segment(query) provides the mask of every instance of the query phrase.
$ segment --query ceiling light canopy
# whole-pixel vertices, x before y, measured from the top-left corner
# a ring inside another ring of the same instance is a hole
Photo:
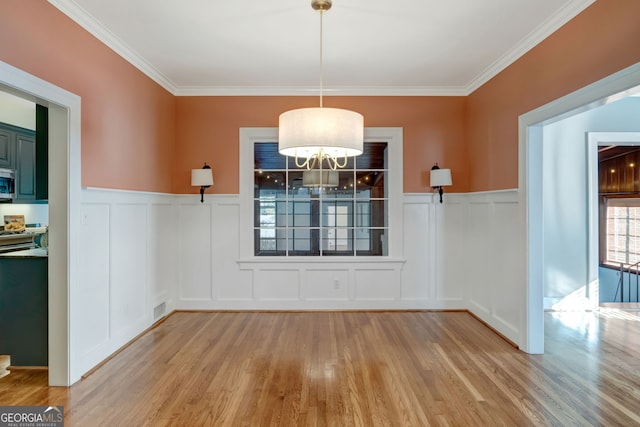
[[[319,162],[321,167],[325,161],[332,170],[346,166],[348,157],[360,155],[363,151],[364,129],[364,117],[359,113],[343,109],[323,107],[322,48],[322,19],[323,13],[331,8],[331,0],[312,0],[311,4],[313,9],[320,12],[320,107],[295,109],[282,113],[279,118],[279,154],[295,157],[297,167],[310,169]]]

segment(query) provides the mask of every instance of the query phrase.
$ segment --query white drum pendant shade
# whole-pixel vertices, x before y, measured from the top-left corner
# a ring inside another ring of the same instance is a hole
[[[334,158],[357,156],[363,153],[364,127],[364,119],[361,114],[348,110],[333,108],[323,108],[318,107],[291,110],[283,113],[279,116],[279,153],[288,156],[308,159],[319,153],[320,149],[326,154]]]

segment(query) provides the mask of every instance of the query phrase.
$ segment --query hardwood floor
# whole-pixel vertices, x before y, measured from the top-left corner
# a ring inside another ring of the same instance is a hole
[[[608,312],[598,313],[545,313],[546,354],[530,356],[517,350],[465,312],[382,312],[244,313],[175,313],[88,377],[71,387],[46,387],[46,371],[14,370],[0,381],[0,405],[64,405],[66,426],[271,426],[443,426],[640,425],[640,318],[637,313]]]

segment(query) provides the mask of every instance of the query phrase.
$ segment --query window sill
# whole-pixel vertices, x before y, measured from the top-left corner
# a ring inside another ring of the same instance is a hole
[[[263,256],[241,259],[235,261],[241,266],[245,266],[249,267],[258,264],[268,264],[272,265],[281,264],[309,264],[326,266],[336,264],[336,265],[345,264],[359,264],[363,265],[367,264],[369,269],[371,264],[385,265],[387,269],[389,265],[397,264],[401,266],[406,263],[405,259],[386,257],[348,257],[332,256],[320,257],[316,256],[312,257],[307,257],[301,256],[297,257],[275,256]]]

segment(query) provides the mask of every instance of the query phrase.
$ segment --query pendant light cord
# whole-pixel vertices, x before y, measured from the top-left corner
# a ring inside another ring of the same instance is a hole
[[[323,18],[324,10],[320,10],[320,108],[324,107],[323,106]]]

